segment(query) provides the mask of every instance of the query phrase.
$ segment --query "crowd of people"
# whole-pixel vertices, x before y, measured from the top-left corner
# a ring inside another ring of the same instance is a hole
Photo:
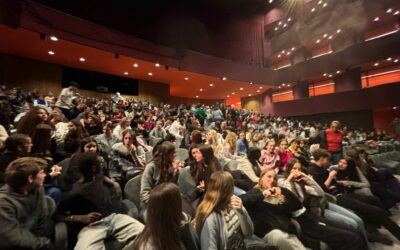
[[[71,82],[56,98],[51,92],[43,95],[36,90],[26,92],[16,88],[8,89],[3,86],[0,90],[0,206],[0,249],[54,249],[54,223],[61,222],[68,224],[68,247],[78,249],[105,249],[106,241],[114,240],[119,244],[116,249],[312,249],[370,249],[371,241],[390,245],[394,243],[388,237],[379,233],[378,229],[383,226],[400,241],[400,228],[390,217],[390,210],[400,202],[400,182],[388,169],[376,167],[362,146],[364,141],[392,140],[396,138],[383,131],[365,132],[361,129],[351,129],[341,125],[339,121],[332,121],[329,125],[273,116],[218,104],[208,106],[199,104],[174,106],[162,103],[157,105],[145,101],[127,100],[118,93],[109,100],[79,96],[77,83]],[[132,178],[140,178],[140,205],[137,213],[130,213],[135,204],[126,204],[123,189]],[[178,149],[188,152],[188,157],[183,159],[177,156]]]

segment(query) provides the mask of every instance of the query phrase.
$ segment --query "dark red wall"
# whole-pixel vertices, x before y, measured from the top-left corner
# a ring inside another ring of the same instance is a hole
[[[395,84],[391,84],[355,91],[342,92],[296,100],[286,102],[272,103],[270,93],[266,92],[263,98],[263,104],[261,110],[264,114],[270,114],[288,116],[310,115],[326,113],[365,110],[369,110],[378,108],[391,107],[400,105],[400,83]]]

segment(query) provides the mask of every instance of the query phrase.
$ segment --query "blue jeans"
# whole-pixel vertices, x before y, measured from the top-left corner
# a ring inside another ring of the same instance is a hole
[[[329,202],[327,207],[324,213],[324,217],[328,223],[337,227],[351,231],[354,231],[364,238],[368,245],[368,240],[363,220],[359,216],[345,208],[333,203]]]
[[[61,190],[59,188],[55,187],[51,187],[45,190],[47,196],[51,197],[55,202],[57,206],[60,204],[61,198]]]

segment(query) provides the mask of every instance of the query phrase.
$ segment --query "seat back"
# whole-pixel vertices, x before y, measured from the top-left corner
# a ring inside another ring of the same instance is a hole
[[[152,151],[149,151],[145,152],[145,159],[147,165],[152,159],[153,157]]]
[[[189,157],[189,151],[187,149],[181,148],[177,148],[176,151],[176,155],[177,159],[181,161],[182,162],[186,161]]]
[[[129,200],[133,202],[137,208],[140,208],[140,197],[141,179],[141,175],[138,175],[128,181],[125,186],[124,191],[124,198]]]
[[[232,160],[228,162],[225,166],[226,167],[231,171],[235,171],[237,170],[238,164],[239,162],[235,160]]]

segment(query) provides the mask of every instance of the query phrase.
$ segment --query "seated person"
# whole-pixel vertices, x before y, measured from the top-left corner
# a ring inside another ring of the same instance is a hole
[[[259,160],[261,156],[261,152],[259,148],[251,147],[248,152],[248,155],[238,160],[238,164],[237,169],[239,170],[249,178],[254,184],[254,185],[258,183],[259,179],[259,176],[261,172],[261,165]]]
[[[5,177],[6,185],[0,188],[0,219],[1,223],[0,232],[0,249],[51,249],[51,243],[49,237],[52,225],[50,218],[55,207],[51,207],[46,199],[43,187],[43,183],[46,175],[43,170],[47,165],[46,161],[40,158],[24,157],[15,160],[9,164],[5,172]]]
[[[107,181],[102,173],[96,152],[85,152],[76,154],[77,159],[75,163],[80,179],[73,184],[71,189],[63,195],[63,200],[59,206],[58,215],[59,220],[70,223],[79,232],[75,249],[104,249],[104,240],[112,238],[123,244],[127,244],[134,239],[142,231],[144,227],[141,223],[125,214],[120,214],[119,197],[115,193],[114,186]]]

